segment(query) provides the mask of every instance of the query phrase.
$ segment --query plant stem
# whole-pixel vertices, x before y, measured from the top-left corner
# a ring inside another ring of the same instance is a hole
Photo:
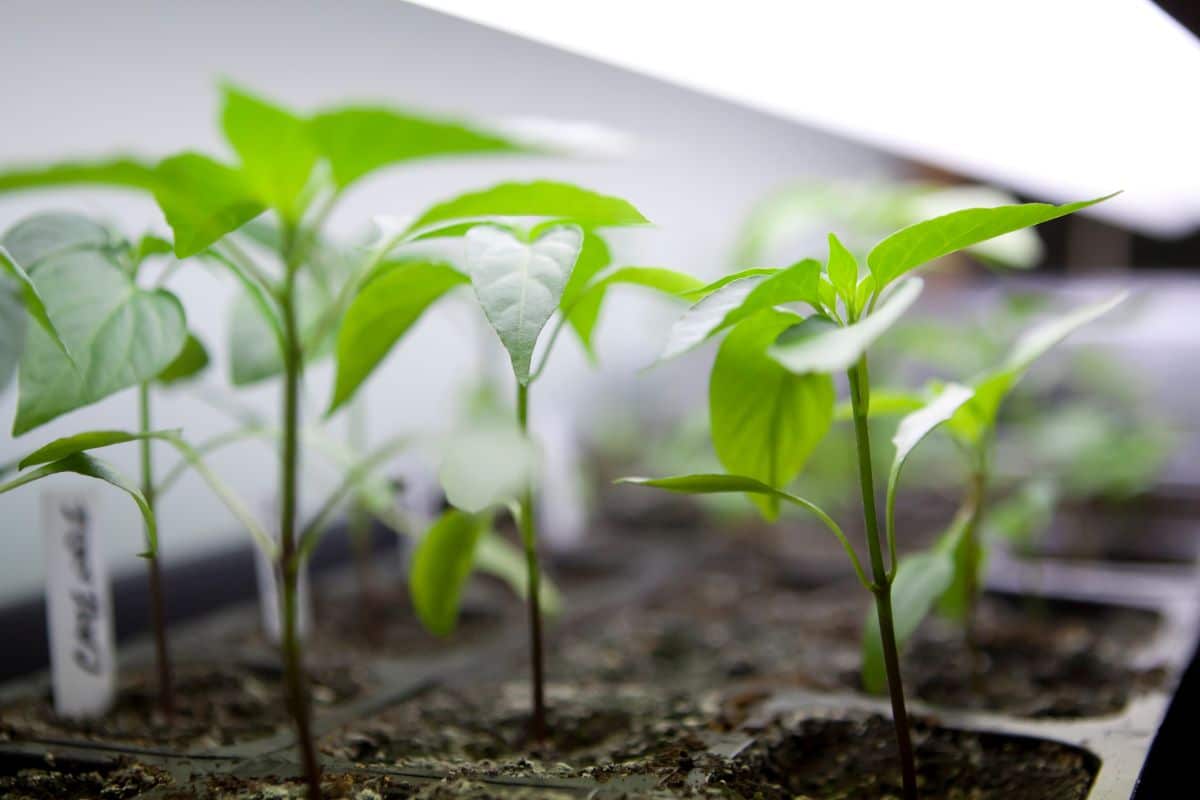
[[[540,571],[537,552],[532,486],[527,486],[520,499],[520,531],[526,557],[531,653],[533,706],[530,731],[532,738],[536,741],[544,740],[547,730],[544,694],[542,626],[540,599]],[[528,434],[528,385],[518,384],[517,397],[517,411],[518,423],[522,432]]]
[[[171,664],[166,633],[165,605],[160,562],[157,552],[147,558],[152,624],[154,636],[160,708],[169,722],[174,716],[174,696]],[[156,496],[152,455],[152,441],[144,437],[139,443],[142,492],[152,514],[156,512]],[[152,430],[149,383],[141,383],[139,387],[138,399],[140,432],[145,435]]]
[[[966,602],[964,619],[965,639],[973,654],[976,650],[976,611],[980,589],[980,579],[979,572],[981,553],[980,530],[984,509],[986,493],[986,476],[982,469],[974,469],[971,474],[968,489],[969,516],[964,533],[964,557],[969,567],[965,572],[964,598]]]
[[[848,373],[855,432],[866,535],[875,586],[873,591],[881,639],[902,773],[904,800],[917,800],[915,759],[902,684],[893,618],[891,596],[891,583],[882,553],[883,546],[878,521],[868,423],[870,391],[867,361],[865,353]]]
[[[294,226],[285,226],[282,252],[285,265],[285,275],[280,299],[286,348],[283,357],[285,378],[283,404],[283,438],[281,471],[280,546],[279,574],[281,579],[282,653],[288,704],[294,720],[310,800],[321,798],[320,770],[311,733],[309,701],[303,660],[297,628],[297,587],[301,565],[296,546],[296,528],[300,422],[299,397],[303,363],[295,303],[295,252],[296,232]]]

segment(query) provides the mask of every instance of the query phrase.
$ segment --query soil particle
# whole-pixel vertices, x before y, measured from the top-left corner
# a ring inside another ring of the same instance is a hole
[[[116,707],[105,716],[94,720],[67,720],[56,715],[49,693],[31,696],[0,710],[0,739],[89,739],[159,748],[211,748],[270,736],[289,728],[290,721],[283,698],[281,682],[274,668],[257,669],[249,666],[221,666],[196,664],[178,667],[175,676],[175,714],[169,722],[159,710],[157,684],[152,670],[133,673],[122,681]],[[312,694],[316,708],[342,703],[359,695],[368,683],[365,667],[317,670],[312,677]]]
[[[723,772],[710,777],[709,786],[723,785],[740,797],[768,800],[840,800],[900,797],[901,787],[892,722],[877,715],[855,720],[803,719],[774,728],[743,757],[736,760]],[[1079,800],[1086,797],[1098,769],[1098,759],[1082,750],[1055,742],[934,727],[927,721],[917,720],[913,732],[917,752],[918,784],[922,800]]]
[[[135,797],[156,787],[169,784],[171,780],[168,772],[156,768],[132,763],[102,770],[83,767],[72,770],[67,764],[57,768],[49,758],[46,767],[20,769],[11,774],[0,775],[0,796],[8,800],[72,800],[76,798],[88,798],[92,800],[121,800]]]

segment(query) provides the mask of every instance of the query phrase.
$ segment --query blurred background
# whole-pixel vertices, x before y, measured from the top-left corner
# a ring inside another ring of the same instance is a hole
[[[4,7],[6,33],[0,68],[8,110],[0,147],[0,166],[124,153],[158,157],[187,147],[227,156],[216,123],[219,79],[226,78],[300,112],[340,102],[371,101],[500,123],[569,122],[604,154],[578,159],[500,159],[416,164],[381,174],[354,188],[330,222],[333,234],[365,236],[375,214],[410,214],[454,193],[508,179],[554,177],[630,198],[656,225],[615,239],[616,263],[668,266],[708,279],[745,266],[780,266],[807,256],[825,257],[824,234],[833,229],[864,247],[919,216],[979,203],[945,188],[987,181],[1023,200],[1080,200],[1078,184],[1042,171],[1041,186],[1020,180],[1030,166],[1014,163],[1009,185],[1001,162],[972,173],[962,159],[927,148],[919,161],[900,130],[890,143],[886,118],[869,135],[848,110],[845,125],[800,124],[781,108],[759,111],[407,3],[389,1],[166,4],[145,0],[91,3],[11,0]],[[1103,492],[1136,494],[1151,483],[1189,484],[1199,481],[1195,387],[1200,385],[1199,236],[1200,180],[1192,157],[1172,165],[1173,189],[1193,187],[1189,202],[1140,203],[1130,179],[1138,159],[1094,160],[1088,184],[1126,190],[1124,212],[1060,220],[1039,228],[1039,240],[1009,240],[1010,251],[980,255],[1037,268],[1001,276],[966,257],[940,267],[908,336],[926,344],[927,363],[898,365],[895,376],[969,377],[1042,310],[1132,284],[1137,296],[1121,316],[1078,335],[1063,360],[1033,391],[1075,380],[1101,399],[1085,411],[1027,434],[1050,452],[1109,469],[1094,480]],[[680,307],[618,290],[606,306],[598,334],[599,368],[592,368],[574,340],[558,349],[532,409],[533,428],[577,430],[580,449],[598,444],[618,462],[637,449],[648,469],[686,463],[693,472],[713,459],[702,433],[710,347],[648,372]],[[367,409],[370,434],[444,430],[455,422],[482,363],[504,366],[498,349],[481,361],[479,325],[464,302],[431,312],[370,382]],[[173,283],[216,363],[200,385],[160,394],[155,413],[162,426],[179,426],[197,440],[230,427],[226,331],[236,287],[197,267],[179,271]],[[247,536],[193,475],[160,502],[166,566],[247,543]],[[167,229],[152,201],[116,191],[71,190],[0,195],[0,230],[32,212],[68,208],[110,219],[130,236]],[[1093,107],[1107,88],[1084,63],[1054,73],[1052,94],[1060,105],[1038,105],[1022,122],[1031,129],[1052,131],[1057,118],[1069,119],[1075,99],[1118,122],[1127,148],[1153,149],[1163,134],[1141,108]],[[43,578],[37,493],[20,491],[0,499],[6,537],[0,568],[0,605],[37,593]],[[0,445],[0,462],[82,428],[126,428],[135,424],[132,389]],[[249,443],[213,456],[212,464],[257,507],[268,507],[277,478],[274,453],[263,444]],[[103,527],[109,563],[119,572],[135,570],[143,532],[132,505],[103,492]],[[1191,107],[1196,76],[1167,71],[1147,102]],[[1097,73],[1108,80],[1147,53],[1106,39],[1094,44],[1112,56]],[[327,362],[308,371],[309,418],[322,411],[332,372]],[[273,416],[279,387],[272,381],[236,395],[236,402]],[[306,471],[306,497],[314,504],[338,476],[315,458]],[[107,455],[133,474],[136,450],[124,447]],[[0,415],[10,420],[16,401],[15,383],[0,399]],[[1028,299],[1027,290],[1047,287],[1055,293],[1043,306]],[[1163,15],[1164,21],[1195,47],[1195,37]],[[820,84],[821,74],[803,74],[796,85]],[[1014,470],[1028,453],[1018,445]],[[971,45],[955,39],[953,53]]]

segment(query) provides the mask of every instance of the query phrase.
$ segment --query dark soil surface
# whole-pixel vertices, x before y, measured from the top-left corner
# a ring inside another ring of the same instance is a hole
[[[134,764],[99,770],[80,765],[55,764],[48,758],[45,767],[30,767],[15,769],[10,772],[0,760],[0,796],[8,800],[70,800],[86,798],[90,800],[121,800],[135,797],[154,788],[171,782],[169,774],[157,768]]]
[[[799,687],[817,690],[859,689],[859,652],[862,624],[872,605],[869,596],[846,569],[832,562],[807,562],[784,556],[769,535],[713,541],[698,566],[665,585],[641,606],[622,610],[599,627],[563,635],[549,665],[552,677],[710,689],[723,686]],[[938,705],[999,711],[1030,717],[1089,717],[1119,712],[1134,694],[1162,683],[1161,670],[1136,670],[1127,663],[1130,651],[1152,638],[1160,622],[1153,613],[1101,605],[1027,601],[987,594],[979,605],[973,649],[966,647],[963,631],[931,618],[911,641],[904,664],[908,690],[916,697]]]
[[[157,684],[151,671],[134,672],[122,681],[116,707],[105,717],[93,720],[70,720],[57,717],[49,693],[23,700],[0,710],[0,739],[101,740],[151,748],[183,748],[200,750],[267,737],[290,729],[290,720],[285,707],[281,681],[275,669],[257,670],[248,666],[218,666],[190,664],[177,666],[175,677],[175,716],[168,723],[158,705]],[[356,698],[369,683],[364,668],[345,665],[339,669],[315,670],[310,687],[316,710]]]
[[[865,800],[869,798],[898,798],[902,791],[892,722],[877,715],[858,720],[808,719],[773,729],[728,768],[709,779],[710,784],[725,784],[739,797],[773,800],[808,798],[815,800]],[[1055,742],[932,727],[928,722],[916,719],[913,732],[918,772],[918,787],[922,800],[1081,800],[1086,797],[1100,765],[1094,757],[1079,749]]]

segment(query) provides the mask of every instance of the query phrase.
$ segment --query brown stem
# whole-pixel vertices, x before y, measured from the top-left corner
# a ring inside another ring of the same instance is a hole
[[[154,638],[160,709],[169,723],[173,719],[175,708],[171,663],[166,632],[165,602],[160,562],[157,551],[147,559],[148,579],[151,609],[151,621]],[[153,515],[156,511],[156,495],[152,457],[151,440],[145,437],[139,441],[142,493]],[[139,384],[139,427],[142,435],[151,431],[151,410],[148,384]]]

